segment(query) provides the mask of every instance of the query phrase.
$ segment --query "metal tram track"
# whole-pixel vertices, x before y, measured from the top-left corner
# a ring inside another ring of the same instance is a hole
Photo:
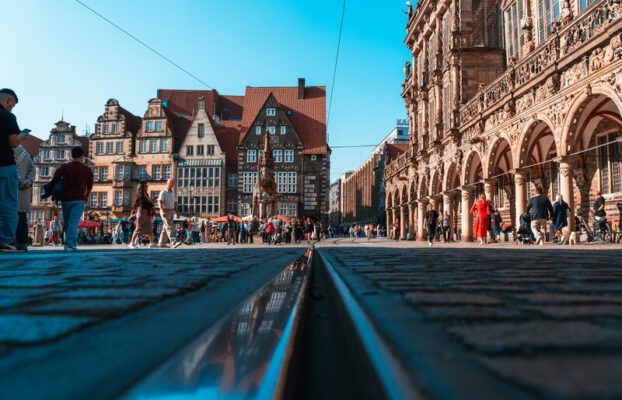
[[[305,254],[288,266],[234,310],[204,332],[123,394],[122,399],[185,398],[195,399],[351,399],[402,399],[421,398],[409,381],[406,374],[333,266],[312,247]]]

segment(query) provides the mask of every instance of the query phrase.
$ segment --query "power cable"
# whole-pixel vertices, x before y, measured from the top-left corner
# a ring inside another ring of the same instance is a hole
[[[332,80],[331,89],[327,119],[327,144],[329,141],[329,137],[328,128],[330,120],[335,85],[337,68],[338,64],[340,50],[340,46],[342,37],[343,27],[346,5],[346,0],[343,0],[341,17],[340,24],[338,40],[334,67]]]
[[[113,26],[128,36],[136,41],[149,50],[162,58],[186,74],[210,89],[215,90],[214,88],[202,80],[167,57],[130,33],[103,15],[79,0],[74,0],[78,3]]]

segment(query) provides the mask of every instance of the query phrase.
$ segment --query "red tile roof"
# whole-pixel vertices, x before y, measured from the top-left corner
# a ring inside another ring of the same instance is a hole
[[[237,147],[241,139],[240,130],[235,128],[216,127],[214,131],[217,139],[221,148],[226,154],[227,162],[237,162],[238,152]]]
[[[22,139],[21,144],[31,156],[37,156],[38,154],[40,145],[43,140],[34,136],[30,134],[22,135]]]
[[[165,89],[158,89],[157,96],[160,100],[169,102],[167,106],[174,114],[179,116],[181,114],[190,116],[194,116],[196,112],[199,97],[204,97],[208,114],[212,115],[216,109],[215,106],[218,101],[218,92],[214,90],[187,90]]]
[[[219,97],[216,112],[222,122],[236,121],[239,125],[242,117],[244,100],[244,96],[223,95]]]
[[[407,150],[407,144],[393,144],[387,143],[386,145],[389,162],[390,161],[394,159]]]
[[[244,106],[242,124],[244,131],[248,130],[254,121],[258,113],[270,94],[272,93],[281,106],[293,113],[288,117],[294,129],[299,136],[305,147],[305,154],[328,154],[328,148],[326,144],[326,89],[322,86],[309,86],[305,88],[304,99],[298,100],[298,86],[292,87],[247,87],[244,98]]]

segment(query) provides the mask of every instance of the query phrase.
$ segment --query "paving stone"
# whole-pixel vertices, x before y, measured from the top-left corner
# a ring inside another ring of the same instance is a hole
[[[25,343],[31,343],[51,340],[78,328],[89,322],[90,318],[70,316],[40,316],[18,315],[0,315],[0,342]]]
[[[505,307],[462,306],[428,307],[421,308],[421,312],[427,319],[436,320],[446,320],[450,321],[463,320],[473,320],[477,321],[496,320],[506,320],[527,319],[526,315],[518,310],[512,309]]]
[[[548,304],[600,304],[605,303],[622,304],[622,297],[586,295],[580,295],[553,293],[534,293],[530,294],[522,294],[514,296],[519,300],[525,300],[533,303]]]
[[[530,306],[523,308],[525,309],[540,313],[554,319],[568,319],[591,318],[622,318],[622,306],[618,305],[602,304],[596,304],[594,305],[555,306]]]
[[[541,394],[541,398],[580,399],[622,399],[622,381],[621,377],[622,365],[622,357],[605,355],[578,355],[570,356],[541,356],[530,358],[521,357],[507,358],[482,358],[482,363],[495,373],[506,379],[531,388]]]
[[[27,307],[27,311],[31,313],[49,313],[60,314],[83,315],[91,315],[96,317],[100,317],[112,314],[117,315],[129,312],[139,306],[144,305],[154,301],[143,298],[136,298],[132,299],[124,298],[103,298],[97,299],[90,298],[75,300],[77,299],[58,300],[50,301],[45,304]]]
[[[444,292],[442,293],[407,293],[404,297],[409,301],[417,305],[434,304],[432,305],[447,304],[461,304],[484,305],[498,305],[504,303],[498,299],[484,295],[455,292]]]

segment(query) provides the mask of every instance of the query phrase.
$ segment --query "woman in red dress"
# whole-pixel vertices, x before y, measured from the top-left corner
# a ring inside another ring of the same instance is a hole
[[[470,210],[471,214],[477,213],[474,225],[474,237],[479,239],[479,244],[482,245],[487,244],[487,232],[489,227],[490,219],[490,210],[489,205],[484,194],[480,194],[479,199],[475,201],[475,202]]]

